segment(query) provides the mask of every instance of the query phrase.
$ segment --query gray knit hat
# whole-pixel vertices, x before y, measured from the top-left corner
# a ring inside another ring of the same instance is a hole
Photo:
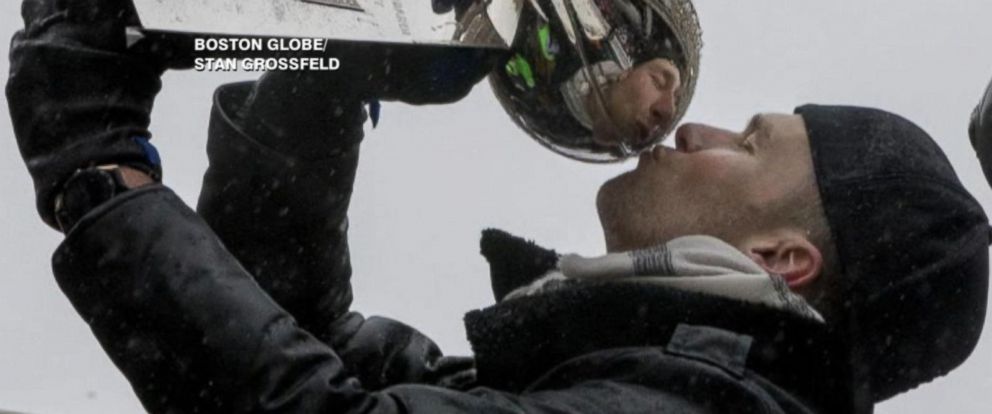
[[[989,265],[989,249],[992,233],[981,207],[961,184],[945,155],[927,133],[906,119],[877,109],[807,105],[795,110],[806,122],[822,202],[837,250],[846,310],[836,324],[849,340],[856,368],[864,381],[862,391],[868,392],[875,401],[883,400],[945,374],[962,363],[974,349],[981,332],[986,312]]]

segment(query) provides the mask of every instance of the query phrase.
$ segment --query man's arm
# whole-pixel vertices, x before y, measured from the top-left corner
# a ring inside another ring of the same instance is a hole
[[[599,412],[609,409],[603,406],[619,388],[612,385],[536,393],[520,396],[484,389],[462,392],[424,385],[401,385],[370,393],[357,378],[350,376],[337,352],[295,324],[293,318],[273,302],[215,236],[207,224],[165,187],[155,185],[125,193],[87,215],[69,234],[52,259],[57,281],[76,309],[88,323],[106,351],[129,380],[149,412],[302,413],[366,413]]]
[[[39,214],[50,226],[58,228],[55,218],[55,200],[64,183],[77,169],[106,164],[129,165],[157,178],[161,171],[154,149],[148,142],[151,136],[147,129],[153,100],[160,88],[160,76],[164,67],[150,58],[134,56],[125,47],[124,26],[136,19],[128,0],[97,0],[62,2],[47,0],[25,0],[21,8],[26,27],[15,34],[11,44],[11,71],[6,90],[12,120],[19,147],[34,181]]]
[[[341,59],[342,67],[334,72],[269,72],[256,81],[221,86],[215,94],[208,145],[209,164],[197,209],[227,247],[281,307],[287,310],[304,328],[335,349],[351,373],[358,375],[369,390],[409,382],[456,385],[471,377],[471,359],[443,357],[433,341],[409,326],[384,318],[366,318],[349,310],[352,297],[350,282],[351,273],[347,237],[347,215],[366,118],[365,103],[377,99],[401,100],[411,103],[449,103],[462,97],[489,71],[491,57],[469,49],[435,48],[336,43],[327,52]]]
[[[12,103],[20,104],[19,142],[37,180],[51,183],[45,189],[39,188],[39,211],[54,225],[50,200],[63,190],[63,183],[75,170],[93,165],[124,164],[149,167],[138,170],[158,173],[157,158],[147,142],[148,115],[162,66],[144,57],[134,57],[124,49],[122,15],[129,16],[128,2],[112,0],[90,4],[78,3],[68,6],[50,1],[27,1],[24,8],[28,28],[14,40],[14,73],[9,88]],[[305,181],[313,172],[327,173],[316,180],[309,180],[313,188],[298,184],[294,190],[314,190],[309,198],[304,192],[278,208],[298,211],[287,232],[271,232],[264,225],[246,233],[251,237],[239,238],[237,233],[227,239],[234,241],[244,239],[270,248],[281,244],[280,236],[311,238],[304,243],[288,243],[295,254],[279,257],[278,253],[253,256],[250,248],[241,256],[251,264],[271,259],[292,259],[304,257],[296,250],[305,244],[310,250],[305,253],[331,252],[336,254],[315,257],[310,263],[329,264],[318,277],[294,279],[266,273],[272,293],[291,292],[284,304],[296,305],[298,297],[318,298],[317,302],[300,301],[301,315],[316,321],[324,340],[335,344],[354,368],[368,368],[366,386],[378,387],[405,380],[431,381],[446,369],[434,343],[403,324],[375,318],[367,320],[354,313],[335,321],[350,305],[349,271],[343,226],[361,131],[361,122],[344,122],[340,115],[351,112],[327,104],[306,112],[282,106],[291,116],[280,116],[277,122],[238,125],[250,129],[260,125],[269,128],[295,124],[295,131],[332,131],[352,139],[327,139],[332,137],[297,136],[283,140],[289,130],[252,136],[278,138],[264,142],[270,149],[287,150],[285,144],[297,145],[291,164],[303,159],[322,166],[316,169],[286,169],[278,172],[288,181]],[[171,395],[190,395],[190,370],[146,369],[131,372],[150,381],[135,381],[145,399],[161,400]],[[463,94],[468,90],[444,89],[445,96],[429,89],[439,85],[408,82],[377,84],[383,97],[399,97],[420,103],[458,99],[450,93]],[[133,85],[125,79],[132,63],[137,71],[150,67],[154,76],[151,95],[145,95],[148,78]],[[277,91],[284,86],[316,86],[279,84],[287,78],[274,75],[266,78],[277,82],[260,82],[256,92]],[[268,176],[240,174],[239,178],[254,182],[255,194],[265,195]],[[336,89],[336,99],[344,98],[360,106],[356,98],[365,94],[344,87]],[[237,168],[239,160],[247,172],[256,166],[237,156],[242,154],[229,154],[228,172]],[[320,210],[329,205],[309,202],[329,195],[334,198],[330,209]],[[299,115],[329,122],[322,130],[312,121],[300,122]],[[280,99],[268,99],[258,108],[280,108]],[[135,361],[118,360],[121,365],[141,364],[147,353],[138,353]],[[121,326],[140,325],[142,321],[122,315]],[[59,51],[39,60],[37,50],[49,48]],[[66,82],[79,89],[57,90],[50,85]],[[222,172],[209,182],[228,188]],[[86,70],[78,73],[63,70],[70,64]],[[307,104],[316,103],[304,94],[294,94]],[[256,121],[273,121],[272,117],[248,116]],[[325,226],[314,226],[311,220],[324,218]],[[233,223],[251,228],[252,220]],[[232,198],[226,205],[237,205],[240,200]],[[321,188],[330,181],[334,188]],[[125,176],[133,170],[124,167]],[[249,211],[259,206],[248,204]]]
[[[238,260],[273,299],[311,333],[334,348],[349,372],[362,380],[363,386],[374,391],[396,383],[426,383],[459,386],[474,379],[471,358],[444,357],[435,343],[414,328],[386,318],[367,318],[349,310],[352,294],[350,283],[351,271],[347,240],[347,215],[365,117],[361,101],[345,85],[364,81],[364,72],[358,80],[344,72],[322,82],[320,97],[290,91],[312,89],[314,85],[307,85],[303,74],[269,73],[259,81],[221,86],[215,95],[208,146],[209,164],[197,210]],[[266,105],[284,109],[266,116],[245,108],[252,99],[264,99]]]
[[[347,240],[347,217],[365,116],[361,101],[343,94],[335,106],[341,109],[335,113],[328,105],[301,108],[295,104],[286,105],[284,118],[290,118],[304,110],[312,119],[289,122],[290,127],[278,133],[268,131],[268,125],[285,125],[281,119],[266,119],[250,112],[246,106],[251,95],[271,91],[270,78],[288,74],[267,74],[261,81],[224,85],[215,92],[207,150],[210,164],[204,178],[197,210],[263,288],[304,326],[311,329],[326,325],[347,313],[352,297],[350,283],[351,270]],[[290,99],[289,84],[276,100]],[[311,101],[315,105],[327,103]]]

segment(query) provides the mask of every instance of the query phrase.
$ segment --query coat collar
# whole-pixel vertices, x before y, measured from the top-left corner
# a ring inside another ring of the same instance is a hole
[[[468,313],[465,318],[467,333],[476,356],[478,377],[480,384],[506,390],[521,391],[552,368],[570,359],[601,350],[624,347],[665,347],[678,324],[706,325],[753,337],[754,341],[748,356],[747,368],[827,412],[854,412],[854,384],[844,344],[823,325],[783,311],[733,300],[657,286],[627,283],[583,283],[535,296],[520,298]],[[483,253],[490,262],[495,296],[499,299],[515,286],[529,282],[554,266],[555,253],[499,231],[487,231],[483,237]]]

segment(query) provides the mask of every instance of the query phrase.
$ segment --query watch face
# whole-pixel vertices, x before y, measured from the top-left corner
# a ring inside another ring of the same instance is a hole
[[[95,168],[91,168],[78,172],[66,182],[64,189],[58,200],[56,211],[57,220],[64,230],[68,230],[80,219],[93,209],[112,198],[122,190],[122,186],[115,177],[116,171],[108,171]]]

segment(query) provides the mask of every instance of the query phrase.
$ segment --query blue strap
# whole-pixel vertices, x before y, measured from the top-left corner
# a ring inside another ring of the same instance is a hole
[[[161,159],[158,151],[150,142],[148,137],[139,136],[135,136],[131,139],[140,146],[141,146],[145,156],[145,160],[152,168],[159,168],[161,165]]]
[[[372,121],[373,128],[375,128],[378,124],[381,112],[381,104],[379,100],[374,99],[368,102],[369,108],[369,114]]]

